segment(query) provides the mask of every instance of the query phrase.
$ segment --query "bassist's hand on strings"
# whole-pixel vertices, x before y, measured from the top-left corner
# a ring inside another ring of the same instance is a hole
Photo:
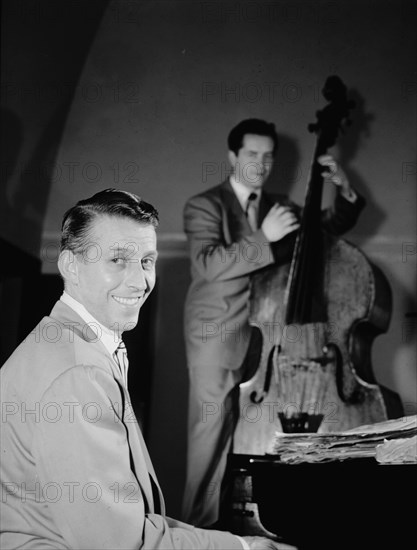
[[[341,193],[348,201],[353,202],[356,200],[357,196],[350,184],[346,175],[339,165],[331,155],[326,154],[321,156],[316,159],[323,166],[329,169],[326,171],[322,172],[322,175],[325,179],[325,181],[330,181],[339,188]]]
[[[284,237],[289,233],[299,228],[299,222],[295,214],[291,208],[277,204],[275,204],[269,211],[263,221],[261,228],[269,242],[275,242],[282,239]]]

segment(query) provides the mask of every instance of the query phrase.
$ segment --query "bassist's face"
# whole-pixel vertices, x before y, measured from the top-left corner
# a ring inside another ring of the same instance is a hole
[[[274,149],[274,145],[273,141],[270,137],[252,134],[245,134],[242,146],[239,150],[237,155],[233,152],[229,150],[229,160],[232,166],[236,179],[249,189],[254,190],[261,188],[271,172],[274,158],[273,153]]]

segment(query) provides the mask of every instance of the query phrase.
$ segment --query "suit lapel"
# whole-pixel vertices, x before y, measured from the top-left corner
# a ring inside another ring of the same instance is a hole
[[[262,191],[260,200],[259,204],[258,217],[258,228],[261,225],[265,217],[274,203],[275,202],[269,194],[263,191]]]
[[[252,233],[249,223],[235,194],[229,180],[227,180],[222,185],[220,189],[220,196],[222,207],[224,210],[223,223],[228,226],[223,228],[223,234],[230,237],[230,242],[231,242],[241,237]]]
[[[129,443],[132,453],[132,458],[137,479],[141,486],[145,495],[151,512],[157,511],[163,514],[165,513],[165,509],[163,497],[145,442],[132,406],[129,394],[123,385],[123,390],[127,406],[125,407],[124,422],[129,434]],[[154,492],[152,488],[152,481],[156,488],[159,499],[159,503],[154,502]]]

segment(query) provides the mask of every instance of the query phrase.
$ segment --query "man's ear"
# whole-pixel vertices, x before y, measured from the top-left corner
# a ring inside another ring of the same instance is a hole
[[[61,274],[65,282],[71,284],[76,285],[78,282],[78,269],[77,260],[73,252],[69,250],[63,250],[60,254],[58,260],[58,267]]]
[[[228,158],[230,163],[233,169],[235,167],[237,161],[237,157],[235,153],[233,151],[229,150],[228,153]]]

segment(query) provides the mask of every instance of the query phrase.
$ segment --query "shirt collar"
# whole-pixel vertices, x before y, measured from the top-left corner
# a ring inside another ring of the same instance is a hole
[[[82,318],[101,341],[112,357],[121,340],[118,334],[98,322],[87,310],[84,306],[65,291],[59,299],[71,308]]]
[[[257,205],[259,201],[261,193],[261,190],[249,190],[248,188],[235,178],[234,173],[230,177],[230,183],[235,194],[243,210],[245,211],[248,200],[249,194],[255,193],[257,196],[256,200],[254,200],[254,205]]]

